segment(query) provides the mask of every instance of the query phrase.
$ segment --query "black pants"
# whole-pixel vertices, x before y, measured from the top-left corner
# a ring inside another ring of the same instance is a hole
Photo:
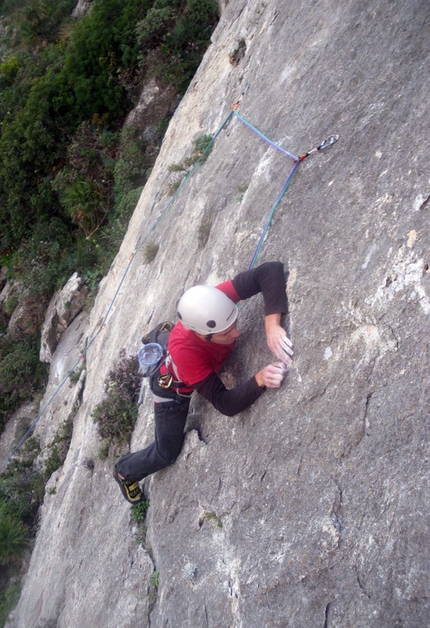
[[[182,397],[170,390],[160,389],[158,385],[158,372],[150,378],[150,387],[156,395],[164,397],[167,401],[154,404],[155,436],[154,442],[143,450],[127,454],[120,458],[116,465],[117,471],[126,479],[142,480],[149,475],[166,467],[175,462],[182,448],[184,437],[184,429],[187,417],[190,399]]]

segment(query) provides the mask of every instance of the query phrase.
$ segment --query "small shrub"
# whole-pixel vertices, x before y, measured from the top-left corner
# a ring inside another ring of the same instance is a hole
[[[168,194],[170,194],[172,196],[176,193],[180,186],[182,182],[182,179],[180,179],[175,181],[168,186]]]
[[[203,135],[195,140],[193,149],[191,155],[183,160],[185,161],[179,163],[171,164],[168,168],[169,171],[174,172],[186,172],[200,160],[200,163],[204,163],[210,154],[212,149],[211,143],[213,139],[213,135]]]
[[[145,19],[137,23],[136,30],[137,39],[141,47],[144,48],[155,47],[161,43],[165,34],[174,23],[174,20],[177,15],[176,11],[170,7],[161,7],[163,8],[152,7],[146,14]]]
[[[248,188],[248,184],[241,184],[243,185],[239,185],[238,188],[239,195],[237,198],[237,202],[241,202],[243,199],[244,195],[246,192]]]
[[[31,455],[33,456],[33,460],[38,456],[41,450],[40,448],[40,444],[39,440],[35,437],[29,437],[25,442],[23,450],[27,455]]]
[[[128,132],[124,132],[123,142],[122,140],[120,154],[114,166],[114,172],[115,188],[116,192],[124,193],[129,191],[144,183],[144,174],[147,166],[152,164],[145,152],[145,146],[143,140],[134,137]]]
[[[91,179],[80,178],[65,187],[64,191],[60,196],[60,202],[68,217],[82,230],[86,237],[89,237],[95,233],[104,222],[107,209],[101,186],[96,183]]]
[[[152,242],[148,242],[145,247],[144,252],[144,257],[145,263],[149,264],[150,263],[154,260],[158,252],[159,248],[159,244],[157,244]]]
[[[212,145],[210,145],[213,139],[213,135],[204,135],[194,141],[194,149],[191,157],[192,161],[192,164],[196,163],[198,159],[200,159],[200,163],[204,163],[210,155],[212,149]]]
[[[212,149],[211,143],[213,139],[213,135],[204,135],[195,140],[193,149],[191,155],[187,157],[180,163],[171,164],[167,169],[171,172],[184,172],[184,177],[176,180],[171,183],[168,188],[168,192],[171,196],[178,190],[185,177],[192,167],[199,161],[200,164],[204,163],[210,154]]]
[[[159,585],[159,573],[158,571],[154,571],[151,575],[149,580],[150,586],[151,586],[158,589]]]
[[[58,448],[56,445],[51,448],[51,452],[49,456],[45,462],[45,477],[48,479],[56,470],[62,466],[63,462],[60,457]]]
[[[71,388],[74,385],[79,381],[81,374],[85,369],[86,368],[86,364],[85,360],[70,374],[69,379],[69,384]]]
[[[67,456],[72,436],[73,426],[73,422],[70,420],[65,420],[60,426],[53,440],[49,446],[50,450],[50,454],[45,462],[45,478],[48,479],[56,470],[62,466]]]
[[[12,412],[17,409],[22,402],[31,399],[37,387],[42,383],[44,367],[40,364],[37,339],[33,338],[18,340],[5,336],[0,338],[0,432],[2,428],[2,424],[6,422]]]
[[[214,513],[208,512],[206,513],[205,514],[205,519],[212,521],[220,528],[223,528],[223,525],[221,519]]]
[[[102,462],[106,461],[108,459],[110,446],[110,442],[107,440],[100,445],[98,452],[97,458]]]
[[[113,370],[109,374],[105,384],[106,397],[94,409],[92,416],[97,425],[100,436],[110,442],[120,443],[129,441],[137,419],[138,409],[136,402],[140,391],[141,377],[137,356],[126,356],[122,350],[120,359]]]
[[[11,580],[6,589],[1,591],[0,604],[0,626],[4,626],[7,620],[10,613],[17,604],[20,596],[21,590],[21,583]]]
[[[9,316],[13,313],[17,306],[19,302],[19,301],[18,297],[14,295],[5,301],[4,308],[5,313]]]
[[[131,505],[131,513],[132,517],[135,522],[140,524],[144,522],[146,518],[148,507],[149,509],[149,500],[146,500],[138,504]]]
[[[27,546],[29,541],[28,528],[17,518],[13,516],[8,516],[0,518],[0,564],[5,565],[11,561],[16,562],[20,557]]]
[[[128,442],[133,431],[137,418],[138,411],[137,404],[126,399],[118,397],[114,394],[109,394],[95,409],[92,416],[97,425],[100,436],[110,442]]]
[[[20,280],[30,293],[42,296],[50,295],[65,282],[76,269],[74,254],[74,243],[68,227],[61,219],[56,217],[35,224],[30,238],[22,244],[20,248],[13,253],[9,266],[13,278]]]
[[[0,482],[0,513],[1,517],[5,517],[10,516],[21,521],[28,526],[31,532],[35,531],[37,524],[37,515],[38,509],[43,499],[45,488],[45,479],[43,474],[32,466],[22,465],[21,461],[15,461],[10,463]]]
[[[3,61],[0,65],[0,74],[5,85],[11,85],[20,68],[20,63],[18,57],[11,55]]]
[[[186,171],[186,167],[184,164],[180,163],[175,163],[177,164],[172,164],[168,166],[168,171],[173,172],[182,172]]]

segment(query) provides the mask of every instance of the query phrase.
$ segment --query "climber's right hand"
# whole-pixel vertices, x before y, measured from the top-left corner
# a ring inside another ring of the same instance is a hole
[[[264,368],[255,375],[255,379],[260,387],[273,388],[279,388],[286,374],[287,370],[285,364],[281,362],[276,362],[269,365]]]

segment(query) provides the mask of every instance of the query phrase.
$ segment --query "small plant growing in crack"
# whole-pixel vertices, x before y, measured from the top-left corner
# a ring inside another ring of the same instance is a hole
[[[156,589],[158,589],[159,585],[159,573],[158,571],[154,571],[151,575],[149,581],[150,586]]]
[[[222,528],[223,528],[223,525],[221,520],[216,514],[211,512],[207,512],[206,514],[205,512],[205,519],[212,521],[216,523],[217,527]]]
[[[171,164],[168,168],[169,172],[183,173],[183,176],[170,184],[168,188],[168,193],[173,196],[180,186],[183,180],[187,175],[193,166],[198,162],[202,164],[206,161],[211,152],[213,137],[212,135],[203,135],[195,140],[193,149],[191,155],[185,159],[180,163]]]
[[[242,202],[244,196],[249,186],[247,185],[249,184],[241,184],[243,185],[239,185],[238,188],[239,195],[237,198],[237,202]]]
[[[145,247],[144,252],[144,260],[146,264],[148,264],[152,262],[155,258],[158,252],[159,248],[159,244],[152,242],[148,242]]]

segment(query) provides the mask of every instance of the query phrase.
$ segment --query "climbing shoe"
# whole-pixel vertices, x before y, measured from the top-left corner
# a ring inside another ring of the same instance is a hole
[[[142,502],[146,499],[139,485],[138,481],[129,479],[121,479],[118,474],[116,467],[114,470],[113,476],[116,481],[119,485],[122,493],[125,499],[132,504],[137,504]]]

